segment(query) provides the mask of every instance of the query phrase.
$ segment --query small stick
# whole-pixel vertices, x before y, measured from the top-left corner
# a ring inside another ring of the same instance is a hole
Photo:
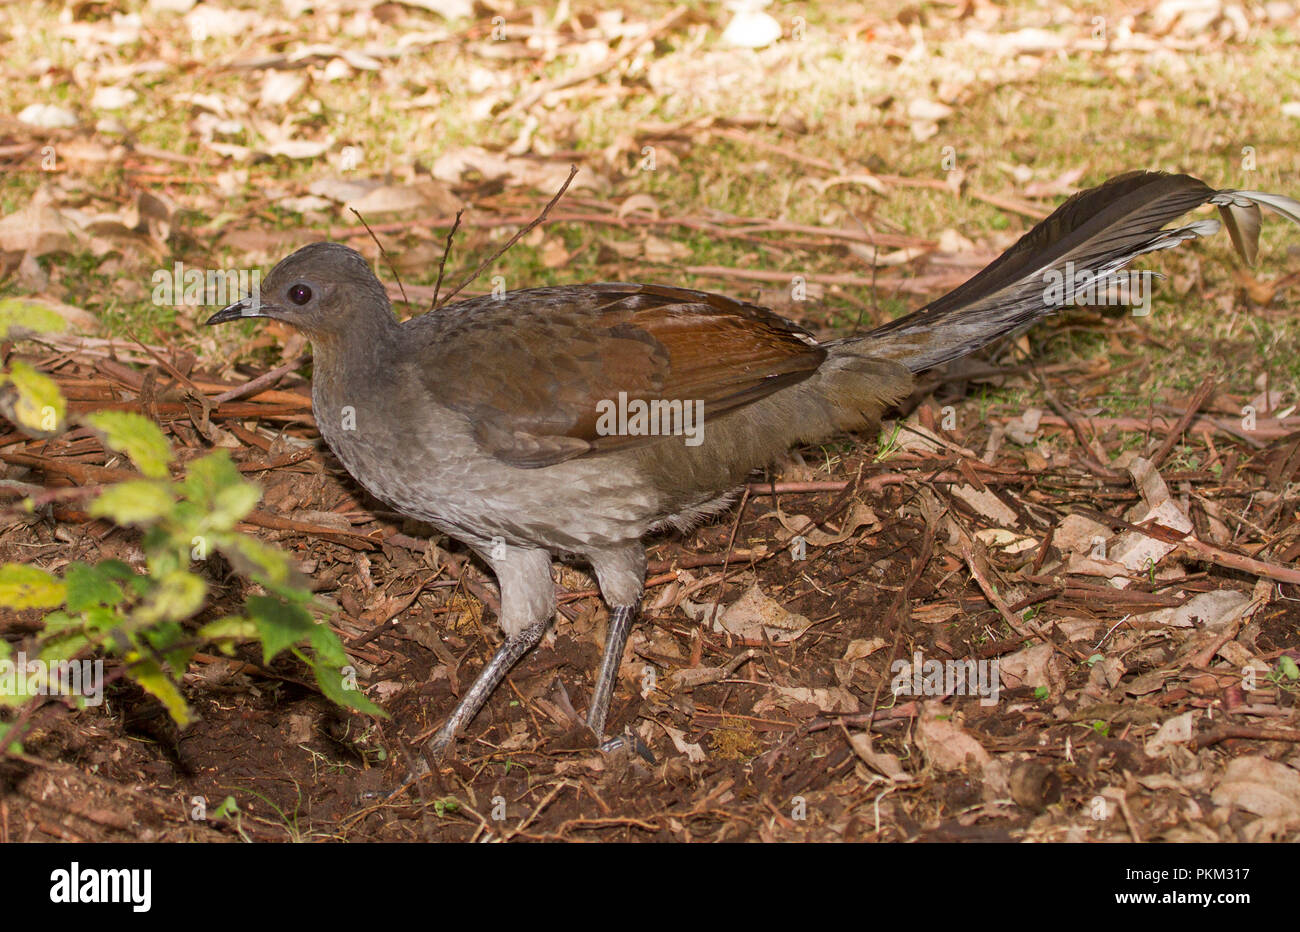
[[[797,481],[774,483],[751,483],[746,486],[746,490],[749,494],[758,495],[774,495],[784,493],[833,492],[842,491],[850,486],[850,482],[842,480],[826,480],[824,481]]]
[[[1196,736],[1191,743],[1193,749],[1198,750],[1232,739],[1271,741],[1300,742],[1300,731],[1285,728],[1248,726],[1244,725],[1224,725]]]
[[[750,498],[748,488],[743,493],[741,502],[737,510],[737,516],[732,528],[731,533],[727,546],[721,572],[719,576],[717,593],[708,617],[707,622],[711,624],[716,621],[720,600],[725,590],[725,584],[731,556],[739,526]]]
[[[437,308],[439,291],[443,280],[446,262],[452,246],[454,235],[460,224],[464,209],[457,211],[455,218],[447,235],[444,253],[440,260],[438,275],[435,285],[432,300],[430,306],[431,311]]]
[[[1195,539],[1171,541],[1190,551],[1198,558],[1227,568],[1239,570],[1280,582],[1300,584],[1300,570],[1260,560],[1223,550]]]
[[[403,284],[386,251],[371,228],[358,211],[353,206],[348,208],[353,212],[374,241],[397,282],[403,297],[403,303],[409,306],[410,302],[406,295]]]
[[[1208,399],[1213,392],[1216,384],[1214,376],[1207,376],[1194,393],[1188,405],[1171,432],[1169,432],[1159,448],[1152,457],[1150,461],[1152,470],[1158,468],[1174,447],[1197,414],[1200,408]]]
[[[1080,660],[1068,649],[1059,644],[1045,632],[1027,629],[1009,608],[993,586],[983,565],[982,548],[978,548],[971,542],[967,541],[963,546],[962,555],[973,577],[987,600],[999,613],[1011,629],[1021,637],[1038,639],[1045,642],[1069,660],[1074,661]]]
[[[1113,478],[1123,474],[1106,466],[1097,456],[1091,439],[1087,437],[1076,415],[1058,399],[1048,387],[1045,379],[1036,371],[1031,370],[1039,383],[1045,398],[1053,409],[1063,418],[1074,434],[1082,449],[1081,458],[1094,474]]]
[[[568,176],[556,194],[537,217],[527,225],[515,233],[501,248],[485,261],[467,278],[442,301],[443,306],[453,297],[479,277],[480,274],[525,235],[545,220],[551,210],[564,194],[571,182],[578,172],[578,166],[572,165]]]
[[[1150,537],[1170,543],[1190,551],[1195,558],[1228,568],[1244,571],[1254,575],[1285,583],[1300,584],[1300,570],[1230,552],[1203,542],[1182,532],[1157,524],[1144,524],[1134,525],[1111,518],[1112,521]]]
[[[285,375],[301,366],[307,361],[307,357],[299,357],[250,380],[242,385],[234,387],[213,397],[212,400],[218,404],[254,395],[275,384]]]

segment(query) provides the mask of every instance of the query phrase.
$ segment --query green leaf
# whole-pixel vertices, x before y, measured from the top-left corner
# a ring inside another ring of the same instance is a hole
[[[101,634],[121,624],[124,619],[116,608],[101,606],[92,606],[82,612],[86,630],[97,634]]]
[[[97,570],[108,578],[127,585],[136,595],[142,596],[148,591],[150,584],[148,577],[136,573],[129,564],[117,559],[107,559],[99,562],[96,566]]]
[[[221,535],[215,543],[237,572],[274,591],[286,599],[301,601],[310,597],[310,580],[295,568],[288,554],[255,538],[240,534]]]
[[[152,478],[163,479],[169,476],[167,466],[173,459],[172,450],[160,428],[147,418],[134,412],[106,410],[92,413],[85,417],[85,421],[102,434],[105,443],[112,449],[126,454],[143,474]]]
[[[12,385],[15,394],[4,399],[3,413],[25,432],[38,437],[51,437],[62,431],[66,423],[66,402],[56,382],[30,365],[15,359],[5,380]]]
[[[219,450],[189,464],[182,486],[183,495],[205,511],[207,525],[222,532],[232,529],[238,521],[251,512],[261,497],[261,488],[243,478],[225,450]]]
[[[16,609],[41,608],[52,608],[62,605],[67,594],[64,583],[51,574],[39,568],[22,564],[8,563],[0,567],[0,606]]]
[[[174,570],[163,575],[148,598],[133,614],[132,619],[137,625],[148,626],[164,621],[179,621],[189,617],[202,608],[208,587],[202,578],[185,570]]]
[[[109,518],[119,525],[147,525],[166,517],[175,511],[176,503],[171,493],[170,483],[147,480],[128,480],[107,487],[95,501],[91,503],[89,511],[92,516]]]
[[[71,630],[79,630],[84,626],[82,618],[76,615],[72,615],[62,610],[57,610],[47,613],[44,617],[43,621],[45,629],[48,634],[54,634]]]
[[[211,818],[218,819],[226,819],[240,814],[240,809],[237,802],[233,796],[226,796],[216,809],[212,810],[210,814]]]
[[[337,704],[376,716],[387,717],[386,713],[358,689],[347,688],[342,672],[337,668],[316,660],[312,660],[311,664],[318,684],[326,697]]]
[[[228,616],[202,626],[199,631],[200,635],[205,638],[215,640],[233,640],[246,641],[258,639],[259,634],[257,625],[249,619],[236,616]]]
[[[136,651],[129,651],[126,658],[130,665],[130,675],[148,692],[156,697],[162,703],[176,723],[182,727],[188,725],[191,720],[191,713],[176,685],[167,675],[159,663],[155,659],[144,657]]]
[[[0,340],[14,340],[23,338],[26,333],[59,333],[66,329],[67,323],[63,317],[39,303],[19,298],[7,298],[0,300]]]
[[[237,643],[258,640],[258,630],[256,624],[247,618],[235,616],[227,616],[203,626],[199,632],[201,636],[215,644],[219,650],[229,656],[234,656]]]
[[[67,608],[69,612],[79,613],[103,606],[113,606],[118,604],[125,598],[121,588],[113,579],[112,575],[101,566],[92,566],[79,562],[68,565],[63,577],[67,588]]]
[[[184,643],[189,637],[180,624],[174,621],[164,621],[146,630],[144,635],[149,644],[160,654],[173,671],[183,671],[187,668],[195,650],[194,645]]]
[[[316,626],[310,614],[300,605],[287,603],[275,598],[255,595],[248,598],[246,607],[257,628],[262,641],[264,662],[268,663],[281,651],[311,637]]]
[[[333,630],[327,624],[315,624],[310,639],[314,652],[316,660],[329,666],[339,668],[349,665],[351,662],[347,655],[341,642]]]
[[[1293,680],[1300,679],[1300,667],[1293,658],[1288,655],[1284,654],[1278,657],[1278,669],[1289,679]]]
[[[220,530],[230,530],[254,509],[262,495],[261,489],[252,483],[241,480],[240,484],[222,489],[217,494],[213,503],[210,515],[210,524]]]
[[[42,644],[37,658],[47,663],[63,660],[72,660],[78,652],[92,645],[90,638],[79,631],[74,631],[54,637]]]

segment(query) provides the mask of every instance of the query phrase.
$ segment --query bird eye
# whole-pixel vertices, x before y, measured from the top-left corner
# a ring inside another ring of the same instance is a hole
[[[289,290],[288,295],[291,301],[297,305],[304,305],[310,301],[312,297],[312,291],[307,285],[299,283],[292,286]]]

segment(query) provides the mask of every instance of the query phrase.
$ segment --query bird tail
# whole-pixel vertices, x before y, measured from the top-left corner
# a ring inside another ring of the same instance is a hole
[[[1261,205],[1300,225],[1300,200],[1255,191],[1215,190],[1190,175],[1137,171],[1117,176],[1096,187],[1074,195],[1019,240],[999,258],[956,289],[915,312],[844,343],[844,351],[899,363],[915,373],[961,357],[1075,303],[1092,303],[1078,298],[1088,292],[1104,294],[1123,268],[1140,255],[1176,246],[1186,240],[1218,232],[1220,222],[1205,218],[1171,230],[1163,225],[1204,203],[1216,204],[1234,245],[1247,264],[1253,265],[1257,254]]]

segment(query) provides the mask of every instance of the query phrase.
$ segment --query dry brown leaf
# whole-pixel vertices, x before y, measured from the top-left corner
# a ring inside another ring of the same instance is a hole
[[[1194,711],[1189,711],[1165,720],[1156,733],[1145,743],[1145,751],[1148,756],[1157,757],[1166,755],[1190,741],[1193,733]]]
[[[686,741],[686,734],[684,730],[677,729],[656,719],[655,723],[665,731],[678,753],[685,755],[691,763],[700,763],[706,760],[707,756],[699,743]]]
[[[1254,755],[1230,760],[1221,780],[1211,795],[1216,805],[1234,806],[1261,816],[1290,820],[1300,820],[1300,774],[1290,767],[1258,755]]]
[[[0,219],[0,251],[24,253],[39,256],[54,252],[68,251],[72,249],[76,241],[77,228],[70,218],[53,206],[53,198],[45,188],[39,188],[26,206]]]
[[[1008,554],[1014,554],[1024,552],[1038,546],[1038,541],[1033,538],[1000,528],[987,528],[976,532],[975,537],[989,549],[999,549]]]
[[[993,759],[981,743],[946,716],[950,711],[941,703],[928,701],[925,705],[925,713],[917,724],[916,734],[917,742],[928,763],[943,772],[965,771],[973,767],[976,772],[982,771]]]
[[[770,694],[755,705],[755,712],[764,712],[779,708],[788,708],[796,704],[811,704],[824,713],[842,713],[853,714],[858,712],[860,707],[857,698],[847,690],[839,686],[820,688],[775,686]]]
[[[778,506],[775,511],[763,516],[765,518],[776,517],[786,532],[777,536],[783,541],[788,541],[797,536],[802,536],[808,545],[819,547],[842,543],[855,535],[860,528],[864,527],[873,532],[883,527],[874,511],[863,502],[855,500],[838,533],[828,533],[819,529],[813,519],[808,516],[800,514],[787,515]]]
[[[1212,631],[1220,631],[1233,622],[1240,618],[1252,601],[1251,596],[1238,590],[1225,589],[1201,593],[1193,597],[1181,606],[1167,608],[1136,616],[1136,619],[1174,627],[1198,627]]]
[[[1018,518],[1015,512],[1000,499],[997,495],[987,488],[981,491],[967,484],[952,488],[952,494],[971,508],[978,514],[1000,525],[1014,525],[1018,523]]]
[[[1051,644],[1036,644],[1022,649],[999,659],[998,667],[1001,679],[1008,689],[1026,686],[1035,688],[1046,687],[1054,697],[1064,688],[1063,672],[1054,661],[1054,650]]]
[[[1126,514],[1126,520],[1133,524],[1156,523],[1190,535],[1193,529],[1190,520],[1172,499],[1168,489],[1158,472],[1148,460],[1138,457],[1127,468],[1144,500]],[[1107,555],[1110,559],[1123,565],[1132,573],[1142,573],[1159,564],[1177,546],[1136,531],[1125,531],[1110,548]],[[1130,584],[1128,579],[1117,575],[1110,580],[1116,587],[1125,588]]]
[[[1063,552],[1090,553],[1100,543],[1103,547],[1111,535],[1110,529],[1099,522],[1079,514],[1070,514],[1065,517],[1057,527],[1052,539],[1054,545]]]
[[[869,767],[894,782],[901,783],[910,781],[911,777],[903,767],[898,757],[890,753],[876,750],[873,746],[872,735],[866,731],[850,734],[850,743],[858,757]]]
[[[754,584],[733,603],[721,609],[714,623],[714,631],[728,631],[737,636],[754,641],[762,641],[764,634],[775,643],[786,643],[796,640],[811,626],[811,621],[804,616],[789,611],[762,592],[758,585]],[[682,599],[681,606],[688,616],[698,621],[705,619],[712,608],[711,603],[695,603]]]

